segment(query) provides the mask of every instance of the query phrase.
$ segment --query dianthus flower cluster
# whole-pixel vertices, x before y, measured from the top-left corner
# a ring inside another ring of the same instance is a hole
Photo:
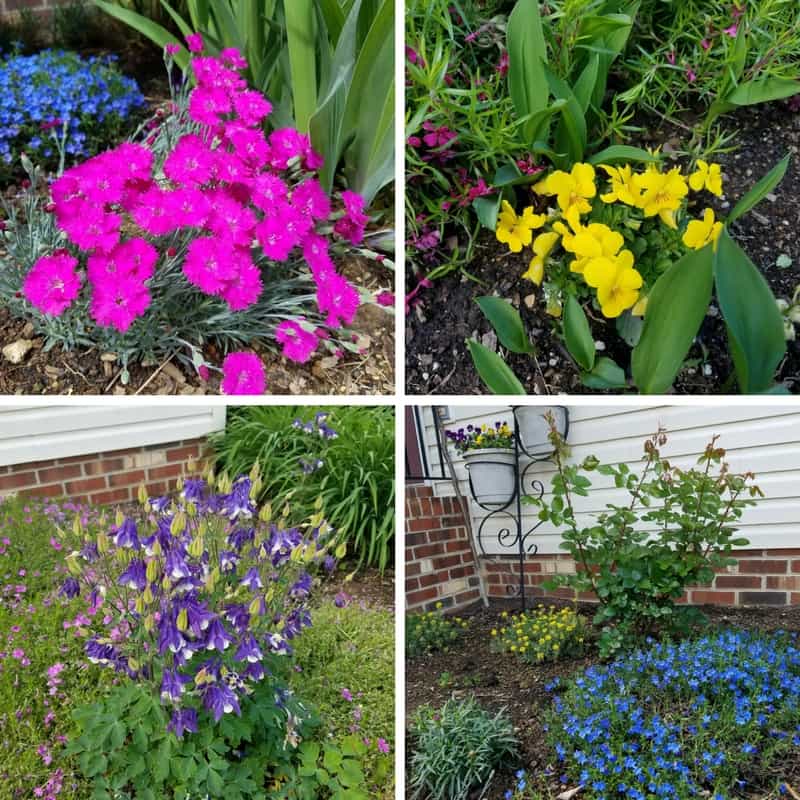
[[[323,164],[308,137],[291,128],[277,129],[267,136],[261,128],[272,106],[260,93],[249,89],[238,72],[247,64],[236,51],[226,51],[218,58],[197,56],[190,62],[197,84],[188,96],[186,125],[162,162],[146,144],[124,143],[67,171],[52,186],[52,205],[58,225],[72,246],[41,257],[29,271],[23,289],[25,297],[43,314],[59,316],[74,302],[88,282],[91,299],[88,310],[96,325],[124,333],[153,306],[152,279],[166,259],[181,258],[183,278],[203,294],[220,299],[234,312],[253,306],[263,295],[266,270],[279,270],[281,264],[302,255],[315,282],[317,305],[327,327],[338,328],[352,322],[359,304],[359,292],[336,270],[329,250],[334,239],[356,245],[362,241],[367,220],[362,197],[350,191],[341,192],[342,209],[336,210],[314,174]],[[326,331],[300,317],[281,321],[275,334],[287,358],[306,362]],[[235,384],[242,372],[233,368]]]
[[[0,161],[11,163],[19,151],[25,150],[29,155],[50,158],[56,156],[57,148],[50,133],[62,137],[66,126],[65,149],[68,155],[84,156],[89,154],[90,141],[102,136],[104,125],[117,125],[146,103],[135,81],[120,74],[113,66],[113,58],[82,58],[75,53],[45,50],[36,54],[26,56],[14,54],[0,60]]]
[[[778,634],[766,636],[745,631],[727,631],[675,644],[652,644],[604,666],[592,667],[570,683],[563,695],[557,694],[548,732],[569,782],[580,783],[592,796],[638,799],[708,796],[720,800],[748,795],[763,796],[764,786],[754,786],[753,781],[769,781],[779,774],[778,761],[800,752],[800,650],[796,637]]]
[[[225,713],[241,714],[241,703],[270,672],[270,662],[292,653],[292,641],[312,622],[307,602],[313,579],[310,571],[319,566],[331,571],[335,566],[331,531],[318,513],[303,529],[287,526],[285,516],[273,523],[269,505],[258,509],[253,499],[260,490],[260,478],[255,474],[232,481],[223,476],[216,481],[218,492],[206,479],[191,479],[182,484],[180,498],[139,496],[150,516],[147,523],[120,514],[113,528],[96,536],[83,534],[66,560],[70,574],[60,590],[66,597],[84,596],[91,612],[102,606],[109,620],[108,629],[95,630],[86,641],[86,654],[90,662],[106,666],[148,686],[172,712],[168,728],[179,737],[198,730],[198,714],[205,711],[218,722]]]
[[[575,163],[570,172],[556,170],[533,186],[533,190],[538,196],[555,198],[555,206],[540,213],[528,205],[519,215],[507,201],[503,201],[496,230],[496,240],[506,244],[511,252],[521,252],[524,247],[531,247],[532,257],[523,277],[538,285],[544,281],[547,263],[567,258],[570,273],[581,276],[587,286],[595,290],[598,304],[604,317],[615,318],[629,308],[634,315],[642,316],[646,309],[648,287],[634,264],[636,260],[633,250],[626,247],[626,236],[602,220],[608,219],[604,207],[619,204],[635,210],[639,218],[630,220],[630,226],[638,229],[643,221],[656,217],[669,229],[678,231],[678,214],[684,209],[689,189],[699,192],[705,189],[716,196],[722,195],[722,179],[719,165],[699,160],[695,171],[686,176],[676,167],[664,172],[655,162],[650,164],[641,172],[635,172],[630,165],[616,166],[600,165],[608,184],[606,192],[599,194],[600,204],[593,203],[598,190],[596,169],[589,163]],[[714,247],[722,229],[722,223],[716,220],[712,209],[706,208],[702,220],[690,220],[683,228],[681,239],[686,248],[700,249],[711,243]],[[550,313],[560,314],[560,305],[555,303]],[[533,231],[548,227],[535,237]],[[584,224],[581,218],[586,215],[592,215]]]

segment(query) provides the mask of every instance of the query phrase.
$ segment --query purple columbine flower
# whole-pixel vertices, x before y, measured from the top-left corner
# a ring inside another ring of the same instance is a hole
[[[146,567],[143,559],[134,559],[120,576],[118,580],[119,584],[138,591],[144,591],[147,583],[146,576]]]
[[[129,518],[125,518],[118,530],[114,538],[115,545],[118,547],[128,548],[137,550],[141,547],[137,533],[137,528],[135,522]]]
[[[282,635],[278,633],[273,633],[268,635],[266,640],[271,652],[278,654],[282,654],[287,655],[291,653],[291,649]]]
[[[323,561],[323,567],[327,573],[332,573],[336,566],[336,561],[334,557],[330,555],[326,555],[325,559]]]
[[[195,597],[191,596],[179,602],[178,607],[187,611],[188,626],[194,635],[199,637],[202,632],[206,630],[214,619],[215,615],[208,610],[206,602],[199,603]]]
[[[203,499],[206,486],[206,482],[202,479],[186,479],[181,495],[184,499],[192,501],[198,501]]]
[[[68,577],[63,583],[59,590],[59,595],[72,599],[79,595],[80,591],[80,585],[77,579],[73,577]]]
[[[182,675],[175,670],[165,670],[162,677],[161,689],[160,693],[162,702],[179,702],[183,694],[185,684],[190,683],[192,679],[190,677]]]
[[[233,551],[225,550],[220,552],[219,559],[220,568],[222,572],[231,572],[235,571],[239,558],[238,554]]]
[[[237,528],[228,535],[226,543],[240,553],[246,543],[252,542],[254,540],[255,530],[254,528]]]
[[[252,591],[263,588],[263,583],[256,567],[252,567],[247,572],[241,581],[241,585],[245,586]]]
[[[87,657],[91,663],[106,665],[114,664],[120,656],[112,645],[100,643],[96,638],[91,638],[86,642],[85,649]]]
[[[309,593],[312,585],[312,580],[311,575],[306,572],[303,572],[297,581],[292,586],[289,593],[292,598],[299,599],[306,597]]]
[[[249,478],[245,477],[240,477],[234,484],[230,494],[223,497],[222,509],[224,514],[232,521],[241,516],[247,518],[252,517],[255,512],[255,507],[250,498],[251,482]]]
[[[167,731],[172,731],[179,739],[183,737],[184,732],[187,731],[194,733],[198,732],[196,709],[188,708],[175,710],[167,727]]]
[[[166,573],[172,580],[180,580],[187,578],[191,575],[191,570],[183,557],[180,553],[173,550],[167,555],[166,564]]]
[[[245,661],[251,664],[260,662],[263,657],[263,654],[255,638],[252,634],[247,634],[241,641],[235,653],[234,658],[238,661]]]
[[[233,604],[226,607],[225,612],[225,617],[238,633],[242,634],[248,627],[250,619],[250,614],[247,607],[242,604]]]
[[[219,619],[215,618],[210,624],[206,632],[205,647],[208,651],[215,649],[223,653],[234,639],[226,632],[224,627]]]
[[[168,496],[160,496],[162,497],[150,498],[149,502],[151,509],[159,513],[161,513],[167,509],[171,502],[171,498]]]
[[[217,723],[225,713],[235,713],[241,716],[241,711],[238,703],[238,699],[236,695],[230,687],[223,683],[208,684],[202,689],[203,697],[203,701],[205,708],[213,714]]]
[[[343,591],[341,591],[335,596],[334,601],[335,606],[339,608],[343,608],[347,607],[352,599],[350,595]]]
[[[168,650],[175,654],[183,650],[186,643],[181,633],[178,629],[174,618],[170,615],[165,614],[159,623],[159,654],[163,656]]]
[[[87,542],[82,548],[80,552],[81,557],[90,564],[95,562],[99,557],[99,553],[96,542]]]
[[[260,662],[256,663],[249,663],[242,674],[251,680],[258,681],[262,680],[266,673],[262,664]]]

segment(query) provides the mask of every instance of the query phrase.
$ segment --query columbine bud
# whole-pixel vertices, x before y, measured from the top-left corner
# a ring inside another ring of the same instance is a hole
[[[321,496],[318,496],[314,504],[314,508],[318,510],[322,509],[323,502]]]
[[[289,516],[290,512],[290,507],[288,503],[286,503],[283,508],[281,512],[281,520],[285,520]]]
[[[189,473],[193,475],[197,473],[198,469],[197,468],[197,464],[193,457],[187,461],[187,469]]]
[[[197,514],[197,507],[193,502],[189,502],[186,506],[186,512],[189,518],[194,519]]]
[[[145,603],[142,596],[138,596],[134,604],[134,608],[139,615],[143,615],[145,608]]]
[[[251,603],[248,610],[251,616],[260,616],[261,608],[261,598],[255,598]]]
[[[124,523],[125,517],[121,510],[117,510],[115,519],[115,523],[118,528]]]
[[[154,555],[158,556],[162,554],[162,548],[159,541],[156,537],[153,542],[150,548],[153,554]]]
[[[138,500],[141,505],[146,506],[148,502],[149,498],[144,484],[140,484],[138,491]]]
[[[177,536],[185,530],[186,526],[186,515],[182,512],[179,511],[174,517],[170,526],[170,532],[173,536]]]
[[[355,569],[354,571],[350,573],[344,578],[344,582],[351,582],[353,579],[356,573]]]
[[[140,665],[138,661],[135,659],[129,658],[128,661],[128,666],[132,669],[130,670],[136,671],[138,670]]]
[[[274,597],[275,589],[274,585],[270,585],[265,595],[265,602],[270,603]]]
[[[165,593],[169,592],[171,588],[170,580],[168,576],[164,576],[161,583],[162,589]]]
[[[341,560],[345,555],[347,551],[347,544],[343,540],[337,547],[335,551],[335,555],[338,560]]]
[[[293,549],[289,560],[293,563],[299,563],[302,561],[304,545],[302,543]]]
[[[116,550],[114,556],[116,561],[121,565],[126,566],[130,560],[131,556],[130,552],[125,548],[120,548]]]
[[[204,545],[203,536],[197,535],[189,545],[187,549],[189,555],[195,558],[199,558],[203,555],[204,549]]]
[[[318,528],[322,522],[324,518],[324,516],[322,512],[314,515],[310,518],[310,524],[312,528]]]
[[[256,461],[250,471],[249,476],[250,480],[253,482],[260,480],[260,466],[258,461]]]
[[[310,563],[315,557],[317,553],[316,545],[312,542],[313,543],[309,543],[305,550],[303,555],[303,559],[305,563]]]
[[[158,563],[154,558],[147,563],[146,572],[146,578],[149,583],[154,583],[158,580],[159,574],[159,567]]]
[[[151,589],[149,583],[145,589],[144,594],[143,592],[142,598],[146,604],[150,604],[154,601],[154,596]]]
[[[65,560],[69,573],[74,576],[77,576],[81,575],[81,569],[79,564],[77,560],[77,553],[71,553]]]
[[[219,568],[214,568],[206,577],[205,582],[205,586],[208,591],[213,591],[220,577],[220,572]]]
[[[188,611],[184,608],[179,612],[176,623],[178,630],[183,631],[187,630],[188,626]]]
[[[81,536],[83,531],[83,526],[80,517],[76,516],[73,522],[73,533],[77,536]]]
[[[261,509],[259,514],[259,518],[262,522],[267,523],[271,522],[272,514],[272,508],[271,503],[266,503]]]
[[[155,621],[153,615],[151,614],[144,617],[144,626],[146,631],[150,632],[154,629],[155,625]]]
[[[252,480],[250,491],[249,494],[250,499],[254,501],[256,500],[261,490],[261,482],[259,478],[256,478]]]
[[[176,488],[178,492],[182,492],[184,488],[184,481],[182,476],[179,476],[176,482]]]
[[[107,534],[100,532],[97,536],[97,545],[98,553],[102,554],[106,554],[109,549],[110,540]]]

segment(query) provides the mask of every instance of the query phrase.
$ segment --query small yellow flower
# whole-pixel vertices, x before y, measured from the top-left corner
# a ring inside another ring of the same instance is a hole
[[[532,207],[525,208],[521,216],[518,216],[510,204],[505,199],[502,203],[502,211],[499,216],[496,231],[497,240],[508,245],[509,249],[513,252],[520,252],[523,247],[531,244],[533,229],[541,228],[546,219],[545,215],[539,215],[535,214]]]
[[[559,239],[559,233],[551,231],[539,234],[533,242],[533,249],[534,255],[530,262],[528,270],[522,276],[523,279],[527,279],[538,285],[542,283],[544,272],[544,266],[545,260],[549,254],[556,245]]]
[[[686,231],[683,236],[682,241],[688,247],[695,250],[703,248],[710,243],[714,243],[714,249],[716,249],[716,243],[722,231],[723,225],[720,221],[715,221],[715,217],[713,209],[707,208],[704,212],[702,220],[693,220],[689,222]]]
[[[679,208],[683,199],[688,193],[688,189],[685,179],[676,167],[666,173],[648,171],[634,177],[635,184],[642,192],[640,204],[646,218],[658,215],[664,223],[670,227],[675,228],[674,212]]]
[[[571,238],[571,250],[577,257],[570,265],[570,270],[583,275],[586,267],[592,259],[604,257],[613,259],[625,243],[621,234],[600,223],[592,223],[586,227],[582,229]]]
[[[710,192],[718,197],[722,195],[722,181],[720,165],[715,163],[709,164],[702,160],[697,160],[697,170],[689,176],[689,184],[692,190],[698,192],[705,188]]]
[[[595,172],[593,165],[582,163],[575,163],[570,173],[559,170],[552,173],[533,187],[538,194],[555,195],[557,199],[557,203],[565,218],[577,221],[578,215],[591,212],[591,204],[587,201],[596,195]]]
[[[618,201],[631,206],[637,206],[640,199],[641,192],[634,180],[634,175],[630,165],[615,167],[600,164],[600,169],[604,169],[611,181],[611,188],[609,192],[599,196],[604,203],[610,203]]]
[[[636,304],[643,281],[641,274],[631,266],[621,266],[615,274],[612,282],[598,289],[597,298],[601,305],[601,311],[606,318],[616,318],[625,310]],[[633,260],[631,255],[630,261],[631,265]],[[622,251],[626,253],[630,251]]]

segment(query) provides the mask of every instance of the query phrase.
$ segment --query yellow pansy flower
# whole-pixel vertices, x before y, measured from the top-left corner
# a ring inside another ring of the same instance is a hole
[[[683,243],[690,248],[698,250],[710,243],[714,243],[714,249],[716,249],[716,243],[722,231],[723,226],[722,222],[715,221],[714,211],[708,207],[704,212],[702,220],[693,220],[689,222],[685,233],[682,238]]]
[[[722,184],[721,169],[720,165],[715,163],[709,164],[705,161],[697,160],[697,170],[689,176],[689,185],[693,191],[701,191],[704,187],[710,192],[718,197],[722,195]]]
[[[599,289],[611,287],[614,283],[618,272],[632,268],[634,263],[633,254],[628,250],[624,250],[616,256],[602,256],[590,259],[584,269],[583,276],[586,283],[593,288]]]
[[[518,216],[510,204],[505,199],[502,203],[502,210],[499,216],[496,231],[497,240],[508,245],[509,249],[513,252],[520,252],[523,247],[531,244],[532,236],[532,230],[542,227],[546,219],[545,215],[539,215],[535,214],[532,207],[525,208],[522,215]]]
[[[570,241],[571,251],[577,257],[570,265],[570,270],[577,273],[582,274],[591,259],[604,257],[611,258],[617,254],[624,244],[623,236],[602,223],[592,223],[574,234]]]
[[[605,171],[611,180],[611,188],[609,192],[599,196],[604,203],[610,203],[618,201],[631,206],[637,206],[640,199],[640,190],[634,182],[634,174],[630,165],[615,167],[604,165],[599,166]]]
[[[530,262],[528,270],[521,276],[539,285],[542,283],[544,272],[544,264],[545,260],[557,243],[559,239],[559,233],[551,231],[539,234],[533,242],[533,249],[534,255]]]
[[[577,222],[578,215],[591,212],[591,205],[587,200],[596,196],[595,171],[593,165],[582,163],[575,163],[570,173],[559,170],[552,173],[542,181],[535,185],[534,190],[540,194],[556,196],[558,205],[567,220]]]
[[[641,190],[642,194],[639,204],[646,217],[658,215],[664,223],[670,227],[675,228],[674,212],[680,207],[683,198],[689,193],[685,178],[681,174],[679,168],[673,168],[666,173],[647,171],[634,177],[635,184]]]
[[[616,318],[625,310],[633,306],[639,297],[639,290],[644,282],[639,272],[632,267],[633,259],[632,254],[629,259],[622,260],[611,281],[598,288],[597,297],[601,305],[601,311],[606,318]],[[622,255],[629,251],[623,251]]]

